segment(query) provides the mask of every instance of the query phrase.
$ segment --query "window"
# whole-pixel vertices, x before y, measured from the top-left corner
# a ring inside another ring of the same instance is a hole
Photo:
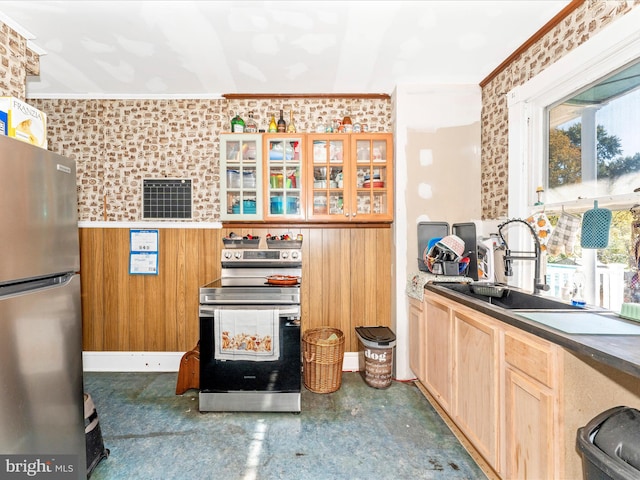
[[[595,84],[552,106],[547,108],[548,134],[547,147],[547,202],[552,203],[575,200],[580,198],[627,194],[640,186],[640,95],[640,62],[637,62],[600,80]]]
[[[547,108],[548,127],[546,181],[547,201],[554,204],[586,198],[612,197],[631,193],[640,186],[640,117],[640,62],[636,62],[606,76],[594,84]],[[548,256],[547,262],[552,294],[566,298],[571,297],[582,282],[582,272],[587,264],[595,263],[595,303],[619,312],[622,301],[637,301],[638,293],[630,285],[638,263],[631,254],[633,243],[631,226],[635,219],[629,208],[613,211],[608,248],[598,250],[594,259],[589,259],[595,254],[578,248],[569,252]]]
[[[543,200],[545,211],[552,221],[564,211],[579,216],[594,206],[595,199],[601,207],[613,210],[612,227],[609,232],[609,246],[605,249],[583,249],[577,248],[570,254],[561,254],[548,257],[546,277],[552,288],[549,294],[566,298],[575,283],[580,283],[586,302],[618,310],[623,301],[640,301],[640,282],[638,278],[638,260],[633,253],[635,242],[640,235],[639,193],[635,191],[640,185],[640,134],[640,95],[640,39],[637,35],[637,25],[640,20],[640,9],[635,9],[578,47],[525,84],[509,92],[509,217],[525,218],[542,207],[536,206],[536,186],[544,186]],[[515,279],[517,284],[526,283],[526,278]]]

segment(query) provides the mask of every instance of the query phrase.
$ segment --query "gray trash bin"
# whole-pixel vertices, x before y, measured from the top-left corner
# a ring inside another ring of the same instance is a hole
[[[608,410],[598,415],[585,426],[578,429],[577,440],[577,446],[582,455],[584,480],[632,480],[640,478],[640,411],[629,407],[620,406]]]
[[[393,376],[393,356],[396,337],[394,333],[387,327],[371,326],[367,327],[361,326],[355,328],[359,341],[359,370],[366,383],[370,386],[376,388],[387,388],[391,385]]]

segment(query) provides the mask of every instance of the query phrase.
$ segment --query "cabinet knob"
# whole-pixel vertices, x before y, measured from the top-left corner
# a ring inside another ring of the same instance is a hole
[[[351,215],[349,213],[345,211],[345,217],[349,217]]]

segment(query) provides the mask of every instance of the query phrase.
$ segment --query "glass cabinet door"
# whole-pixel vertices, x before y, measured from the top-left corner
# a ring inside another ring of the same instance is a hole
[[[307,208],[308,218],[336,221],[349,221],[349,209],[348,194],[345,189],[349,181],[349,172],[345,167],[348,155],[348,137],[340,135],[324,134],[309,136],[309,144],[311,159],[310,169],[312,170],[307,185],[311,193]]]
[[[225,220],[240,219],[262,219],[262,187],[261,183],[262,173],[262,139],[261,135],[239,134],[222,134],[220,140],[221,212],[221,218]]]
[[[267,135],[264,140],[266,177],[264,185],[265,189],[266,216],[272,218],[286,217],[291,218],[304,218],[304,202],[302,196],[302,181],[303,147],[302,136],[281,135]]]
[[[353,164],[355,179],[355,212],[352,216],[368,217],[373,216],[378,220],[391,220],[393,212],[392,197],[393,188],[392,167],[392,143],[391,136],[384,134],[362,135],[353,135],[352,142],[352,155],[355,160]]]

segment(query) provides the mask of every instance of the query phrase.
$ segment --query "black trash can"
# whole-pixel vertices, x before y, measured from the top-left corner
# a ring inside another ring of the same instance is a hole
[[[630,407],[620,406],[608,410],[598,415],[585,426],[578,429],[577,440],[577,446],[582,455],[584,480],[632,480],[640,478],[640,411]]]
[[[370,386],[376,388],[387,388],[391,385],[393,376],[393,356],[396,337],[394,333],[387,327],[371,326],[369,327],[361,326],[355,328],[359,341],[359,370],[366,383]]]
[[[84,396],[84,414],[85,436],[87,464],[87,478],[89,478],[101,460],[108,457],[110,453],[109,449],[105,448],[98,416],[92,397],[85,393]]]

